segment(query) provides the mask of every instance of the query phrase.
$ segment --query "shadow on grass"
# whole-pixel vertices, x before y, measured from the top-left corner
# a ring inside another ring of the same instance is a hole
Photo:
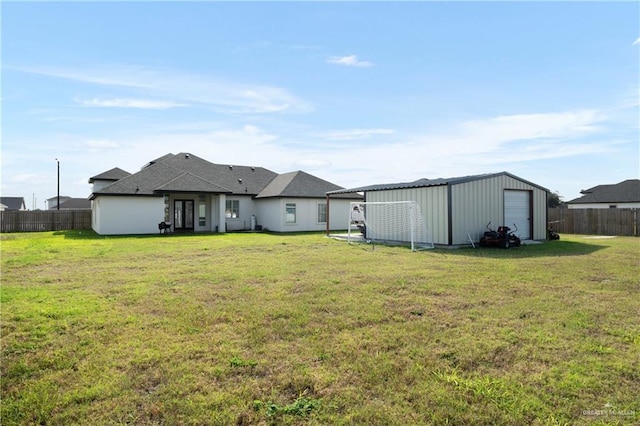
[[[61,236],[66,239],[89,240],[100,240],[132,238],[139,239],[151,239],[164,238],[168,239],[189,237],[207,235],[224,235],[226,234],[208,233],[188,233],[150,234],[135,234],[113,235],[100,235],[92,230],[64,230],[60,231],[54,231],[52,235]]]
[[[166,234],[162,233],[152,234],[135,234],[113,235],[100,235],[92,230],[63,230],[59,231],[54,231],[52,235],[61,236],[67,239],[90,240],[123,239],[124,238],[149,239],[164,238],[168,239],[179,238],[200,237],[204,236],[221,237],[232,235],[251,234],[256,234],[278,236],[285,236],[320,235],[324,235],[324,232],[316,231],[301,232],[281,233],[269,231],[230,231],[225,233],[209,232],[174,232]]]
[[[500,259],[543,257],[575,256],[576,255],[588,255],[609,247],[605,245],[586,243],[571,241],[549,241],[539,244],[532,244],[506,249],[495,247],[460,248],[458,249],[447,250],[448,254],[454,255],[480,257],[486,257]],[[438,251],[444,251],[443,248]]]

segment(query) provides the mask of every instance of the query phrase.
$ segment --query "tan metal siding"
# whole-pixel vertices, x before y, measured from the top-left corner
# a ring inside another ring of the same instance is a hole
[[[468,232],[474,241],[478,241],[480,236],[486,229],[486,225],[490,220],[494,229],[503,224],[504,218],[504,189],[531,191],[533,227],[532,234],[533,239],[546,239],[546,192],[534,186],[508,176],[503,175],[491,178],[472,181],[452,186],[452,206],[453,244],[463,244],[468,243]]]
[[[380,191],[375,191],[367,192],[365,201],[372,202],[416,201],[419,205],[423,216],[432,239],[435,244],[448,244],[447,190],[447,186],[436,186],[438,187],[418,188],[414,188]]]

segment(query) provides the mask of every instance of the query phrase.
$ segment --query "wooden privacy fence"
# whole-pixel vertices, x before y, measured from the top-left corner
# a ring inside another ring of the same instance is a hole
[[[552,225],[559,233],[578,234],[605,235],[630,236],[639,236],[639,209],[618,209],[614,208],[606,209],[577,209],[553,208],[548,210],[548,218]]]
[[[0,232],[6,233],[11,232],[35,232],[46,231],[69,230],[82,230],[91,229],[92,214],[91,210],[46,210],[44,211],[4,211],[0,212]]]

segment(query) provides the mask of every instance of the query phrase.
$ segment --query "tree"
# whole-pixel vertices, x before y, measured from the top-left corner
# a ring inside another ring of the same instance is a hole
[[[548,206],[549,208],[553,208],[564,207],[564,202],[561,195],[556,191],[556,192],[549,193],[548,200]]]

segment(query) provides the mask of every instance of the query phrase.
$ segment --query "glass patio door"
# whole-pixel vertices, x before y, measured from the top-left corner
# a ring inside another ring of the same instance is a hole
[[[174,200],[174,230],[194,230],[194,200]]]

